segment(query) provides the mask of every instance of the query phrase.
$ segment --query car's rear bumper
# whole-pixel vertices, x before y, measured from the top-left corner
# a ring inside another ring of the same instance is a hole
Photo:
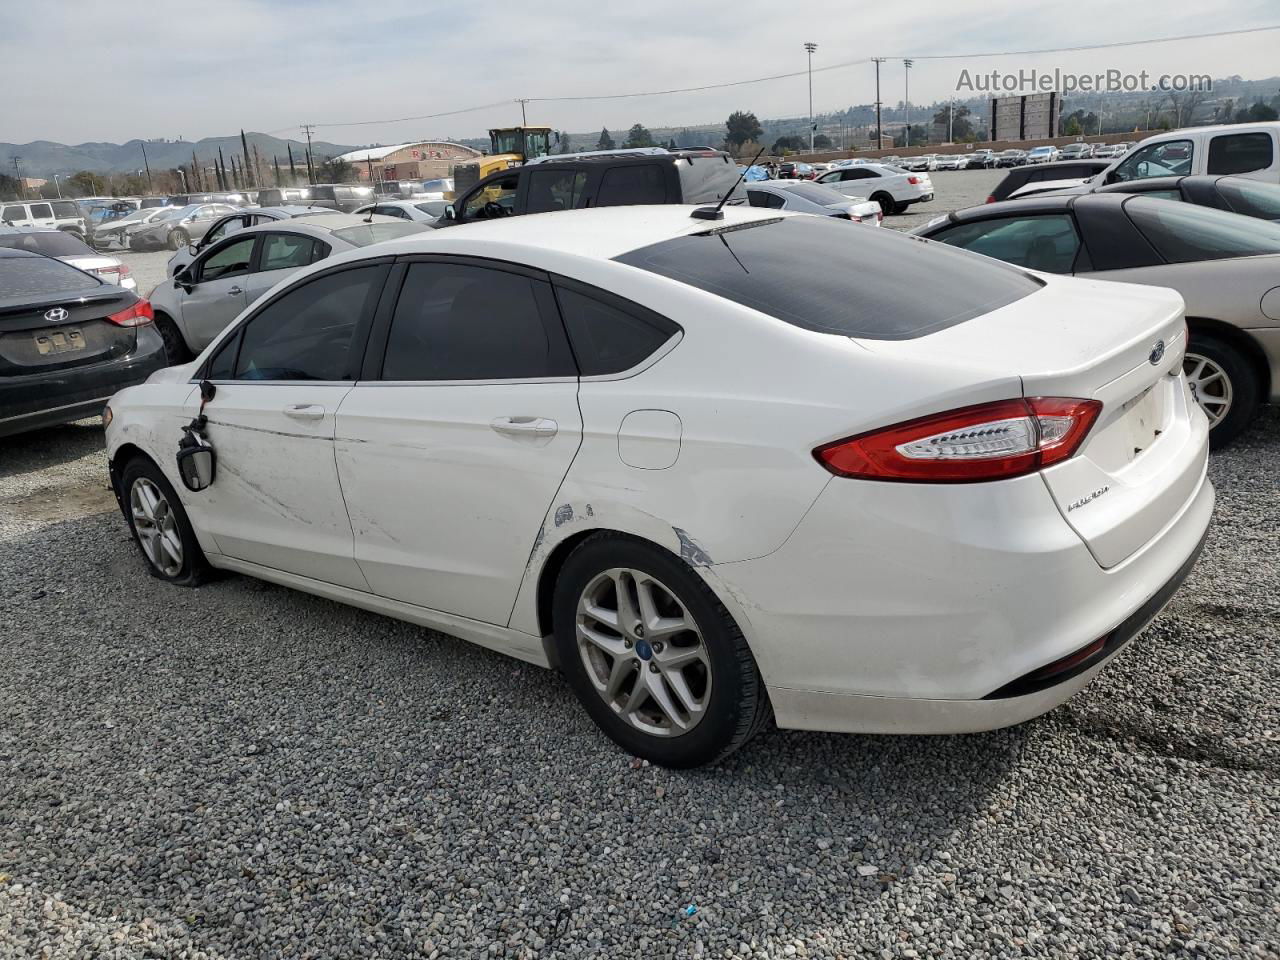
[[[1062,518],[1039,475],[1003,482],[999,502],[979,484],[956,485],[937,496],[922,497],[916,485],[833,480],[782,548],[763,558],[712,567],[726,603],[741,619],[767,685],[780,726],[859,732],[943,733],[992,728],[1015,723],[1049,710],[1084,686],[1122,644],[1111,640],[1084,660],[1082,672],[1056,675],[1044,690],[1016,684],[1105,638],[1130,638],[1154,615],[1189,571],[1207,529],[1215,498],[1205,477],[1160,533],[1125,562],[1105,571]]]
[[[0,381],[0,437],[69,422],[100,414],[105,403],[118,390],[143,382],[153,373],[166,365],[163,340],[152,325],[137,328],[137,341],[133,352],[117,360],[80,368],[4,379]]]

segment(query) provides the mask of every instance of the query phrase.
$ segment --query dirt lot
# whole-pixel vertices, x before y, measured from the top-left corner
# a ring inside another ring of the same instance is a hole
[[[964,737],[859,737],[771,731],[715,769],[679,773],[634,765],[598,734],[557,676],[435,633],[244,578],[228,577],[191,592],[149,578],[107,490],[100,427],[87,422],[0,441],[0,956],[112,958],[421,957],[1280,957],[1280,411],[1272,410],[1210,466],[1220,502],[1201,564],[1167,610],[1089,689],[1049,716],[1010,730]],[[992,173],[935,173],[940,198],[893,227],[984,198]],[[165,253],[129,257],[144,290],[162,278]]]

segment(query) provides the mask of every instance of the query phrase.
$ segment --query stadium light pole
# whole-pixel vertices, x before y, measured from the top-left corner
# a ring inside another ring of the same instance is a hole
[[[810,153],[814,153],[814,145],[815,135],[813,115],[812,84],[812,56],[817,48],[817,44],[812,42],[805,42],[804,45],[808,55],[808,78],[809,100],[809,113]]]
[[[913,60],[909,59],[904,59],[904,105],[906,118],[905,133],[905,147],[910,147],[910,117],[909,94],[909,72],[913,65]]]

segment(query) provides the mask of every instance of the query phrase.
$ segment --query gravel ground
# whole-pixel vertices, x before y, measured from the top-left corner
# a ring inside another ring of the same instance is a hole
[[[445,636],[238,576],[185,592],[150,579],[106,488],[100,429],[83,423],[0,442],[0,957],[12,958],[527,957],[1280,957],[1280,545],[1280,411],[1270,409],[1239,442],[1210,461],[1220,506],[1202,562],[1167,611],[1090,688],[1053,714],[1011,730],[964,737],[886,738],[771,731],[717,768],[683,773],[636,765],[598,734],[558,677]]]

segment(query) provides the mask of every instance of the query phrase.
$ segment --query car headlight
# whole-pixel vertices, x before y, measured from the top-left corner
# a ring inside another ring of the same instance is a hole
[[[113,411],[108,403],[104,408],[102,414],[102,420],[104,429],[110,426],[113,418]]]

